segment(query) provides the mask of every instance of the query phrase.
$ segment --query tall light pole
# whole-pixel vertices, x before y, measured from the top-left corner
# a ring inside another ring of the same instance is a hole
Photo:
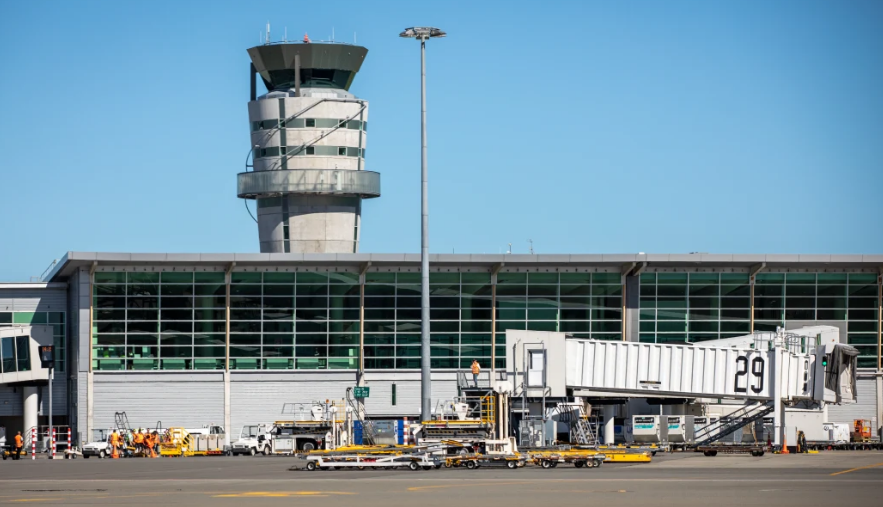
[[[426,120],[425,54],[425,43],[428,38],[445,37],[446,33],[435,27],[411,27],[400,33],[400,37],[415,38],[420,41],[421,49],[421,187],[421,207],[422,211],[421,234],[421,385],[421,421],[427,421],[431,419],[431,372],[430,349],[430,312],[429,285],[428,192],[427,147]]]

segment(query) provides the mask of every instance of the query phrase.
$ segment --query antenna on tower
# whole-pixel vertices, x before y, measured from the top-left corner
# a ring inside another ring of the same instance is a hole
[[[266,36],[265,43],[268,44],[269,44],[270,40],[270,24],[271,23],[267,22],[266,29]]]
[[[512,252],[511,246],[512,248],[512,243],[508,243],[508,247],[507,254],[511,254]]]
[[[533,243],[532,239],[528,239],[528,241],[530,245],[530,254],[532,255],[534,254]]]

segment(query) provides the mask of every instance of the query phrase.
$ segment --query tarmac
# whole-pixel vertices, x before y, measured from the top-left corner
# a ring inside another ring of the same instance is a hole
[[[515,470],[500,469],[378,470],[289,471],[296,459],[285,457],[204,457],[145,459],[9,460],[0,462],[0,504],[75,505],[187,506],[300,505],[379,507],[418,505],[425,507],[463,505],[489,507],[529,505],[539,507],[551,505],[581,506],[589,504],[706,507],[774,505],[779,506],[871,506],[883,503],[883,451],[836,451],[805,455],[724,456],[706,457],[699,453],[658,454],[650,464],[608,464],[596,469],[577,469],[565,464],[549,471],[534,466]]]

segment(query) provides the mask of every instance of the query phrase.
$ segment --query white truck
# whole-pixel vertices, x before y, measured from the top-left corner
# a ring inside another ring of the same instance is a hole
[[[242,426],[238,440],[231,445],[231,455],[248,455],[293,454],[298,451],[306,452],[325,447],[334,438],[331,429],[322,421],[278,421],[273,424],[255,424]],[[341,441],[341,445],[346,444],[345,433]]]
[[[110,440],[111,434],[111,430],[93,430],[93,440],[87,444],[83,445],[82,452],[83,457],[87,459],[92,456],[96,456],[101,459],[108,457],[112,455],[112,448]]]

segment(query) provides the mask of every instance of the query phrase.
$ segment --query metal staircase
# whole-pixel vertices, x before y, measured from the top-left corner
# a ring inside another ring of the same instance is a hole
[[[754,404],[743,407],[725,418],[721,418],[721,424],[714,426],[709,426],[699,431],[694,435],[695,445],[698,446],[706,445],[721,439],[735,432],[746,425],[752,424],[756,421],[761,419],[768,414],[774,411],[774,403],[770,402],[764,403],[759,402]]]
[[[128,435],[131,429],[129,423],[126,412],[115,412],[114,417],[115,427],[121,435]]]
[[[373,421],[367,419],[367,412],[363,409],[360,411],[353,395],[353,388],[347,388],[346,393],[346,402],[351,409],[355,421],[358,421],[362,427],[362,439],[363,445],[376,445],[377,439],[377,432]]]
[[[572,443],[584,445],[597,445],[598,441],[596,435],[583,412],[581,408],[573,405],[566,404],[562,404],[557,407],[559,414],[559,421],[566,423],[570,426],[570,436]]]

